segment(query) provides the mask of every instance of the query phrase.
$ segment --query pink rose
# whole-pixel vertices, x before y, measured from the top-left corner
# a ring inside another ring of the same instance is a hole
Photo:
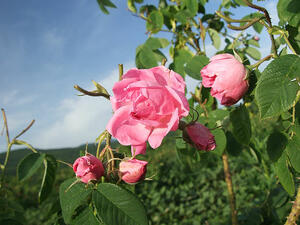
[[[236,59],[233,55],[229,54],[220,54],[215,56],[210,59],[210,63],[201,70],[202,82],[203,87],[211,87],[211,95],[219,100],[223,106],[224,105],[229,106],[234,104],[241,99],[248,89],[248,84],[247,80],[245,80],[247,72],[243,64]]]
[[[121,174],[121,175],[122,180],[128,183],[132,184],[142,180],[145,178],[146,170],[146,169],[148,162],[140,160],[134,159],[131,160],[123,161],[119,164],[119,171]]]
[[[113,116],[108,123],[106,128],[110,134],[114,137],[123,145],[131,145],[132,155],[145,154],[147,140],[152,148],[156,148],[160,146],[163,139],[169,131],[173,131],[177,130],[179,121],[182,117],[187,116],[189,112],[189,105],[185,95],[185,83],[182,77],[178,74],[162,66],[150,69],[132,69],[122,76],[122,80],[114,84],[113,91],[114,95],[110,98],[114,112]]]
[[[104,174],[104,169],[102,163],[99,159],[92,155],[88,154],[88,155],[81,157],[77,159],[76,160],[73,165],[73,169],[76,175],[82,182],[87,183],[92,180],[99,180]]]
[[[209,129],[203,125],[197,122],[190,124],[188,124],[185,128],[185,133],[187,137],[189,143],[190,143],[194,146],[199,150],[203,150],[208,151],[215,149],[216,145],[214,137],[211,133]]]

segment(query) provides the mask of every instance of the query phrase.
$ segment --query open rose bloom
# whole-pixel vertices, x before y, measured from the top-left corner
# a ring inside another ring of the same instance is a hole
[[[88,155],[81,157],[77,159],[76,160],[73,165],[73,169],[76,175],[82,182],[87,183],[92,180],[98,181],[104,174],[104,169],[102,163],[99,159],[92,155],[88,154]]]
[[[150,69],[132,69],[122,76],[122,80],[116,83],[113,88],[113,95],[110,99],[114,113],[106,128],[112,136],[116,138],[122,145],[131,145],[133,155],[144,154],[146,149],[147,140],[152,148],[156,148],[160,146],[163,139],[169,131],[173,131],[177,130],[180,118],[187,116],[189,112],[189,107],[188,102],[185,96],[185,83],[182,77],[178,74],[162,66]]]
[[[185,132],[187,136],[189,142],[199,150],[210,151],[215,149],[216,145],[214,137],[208,128],[201,124],[197,122],[190,124],[185,127]]]
[[[137,183],[137,182],[142,180],[145,178],[146,170],[146,168],[148,163],[149,162],[135,159],[130,159],[132,160],[126,160],[121,162],[119,166],[119,171],[121,175],[121,179],[127,183],[132,184]]]
[[[210,63],[201,70],[202,82],[203,87],[211,87],[211,95],[219,100],[223,106],[224,105],[229,106],[234,104],[241,99],[248,89],[248,84],[247,80],[245,80],[247,73],[246,69],[243,64],[236,59],[233,55],[229,54],[220,54],[215,56],[210,59]]]

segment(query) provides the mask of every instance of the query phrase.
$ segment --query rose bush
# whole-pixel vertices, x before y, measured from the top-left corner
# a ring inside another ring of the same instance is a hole
[[[173,131],[177,130],[180,118],[187,116],[189,112],[189,107],[188,102],[185,96],[185,83],[183,78],[178,74],[162,66],[149,69],[132,69],[122,76],[122,80],[116,83],[113,88],[114,96],[110,97],[114,114],[108,123],[106,128],[112,136],[116,138],[122,145],[131,145],[131,150],[133,155],[144,154],[146,149],[146,142],[148,141],[151,147],[155,148],[159,147],[163,139],[169,131]]]
[[[234,104],[241,99],[248,89],[248,83],[246,79],[247,71],[243,64],[236,59],[233,55],[229,54],[220,54],[215,56],[210,59],[210,63],[201,70],[202,82],[203,87],[211,87],[211,95],[219,100],[223,106],[224,105],[229,106]]]
[[[88,155],[81,157],[77,159],[76,160],[73,165],[73,169],[76,175],[82,182],[87,183],[92,180],[98,181],[104,174],[104,169],[102,163],[99,159],[94,156],[90,154],[86,154]]]
[[[214,149],[215,149],[216,145],[214,137],[211,133],[209,129],[203,125],[197,122],[189,124],[185,127],[185,131],[184,133],[186,136],[187,142],[191,143],[194,146],[199,150],[210,151]]]
[[[121,179],[127,183],[131,184],[136,183],[139,181],[143,180],[145,177],[148,162],[146,161],[139,160],[135,159],[130,159],[132,160],[125,160],[121,162],[119,166],[119,170],[121,177]]]

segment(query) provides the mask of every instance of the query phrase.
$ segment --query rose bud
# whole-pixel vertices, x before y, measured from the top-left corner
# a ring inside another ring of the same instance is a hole
[[[81,157],[77,159],[76,160],[73,165],[73,169],[76,175],[82,182],[87,183],[92,180],[98,181],[104,174],[104,169],[101,161],[93,155],[88,154],[85,156]]]
[[[255,41],[259,41],[260,39],[260,37],[256,36],[253,37],[253,38]]]
[[[140,160],[134,159],[129,159],[131,160],[122,161],[119,165],[119,171],[121,175],[121,179],[125,182],[131,184],[137,183],[137,182],[142,180],[145,178],[146,170],[146,169],[148,162]]]
[[[211,133],[209,129],[203,125],[197,122],[189,124],[185,127],[184,133],[185,139],[187,139],[188,142],[194,146],[199,150],[210,151],[214,149],[215,149],[216,145],[214,137]]]
[[[246,79],[247,71],[243,64],[236,59],[233,55],[229,54],[220,54],[215,56],[210,59],[210,63],[201,70],[202,82],[203,87],[211,87],[211,95],[219,100],[223,106],[224,105],[229,106],[234,104],[241,99],[248,89],[248,83]]]

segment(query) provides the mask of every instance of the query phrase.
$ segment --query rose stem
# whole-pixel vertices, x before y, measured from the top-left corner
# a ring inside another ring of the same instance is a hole
[[[227,187],[229,195],[230,205],[231,209],[231,213],[232,225],[238,225],[237,214],[235,198],[235,194],[234,194],[232,181],[229,167],[228,158],[227,154],[224,152],[222,156],[223,166],[224,164],[224,170],[225,180],[227,184]]]
[[[296,224],[298,218],[300,214],[300,186],[298,189],[296,198],[294,202],[290,213],[288,217],[287,218],[285,225],[292,225]]]

